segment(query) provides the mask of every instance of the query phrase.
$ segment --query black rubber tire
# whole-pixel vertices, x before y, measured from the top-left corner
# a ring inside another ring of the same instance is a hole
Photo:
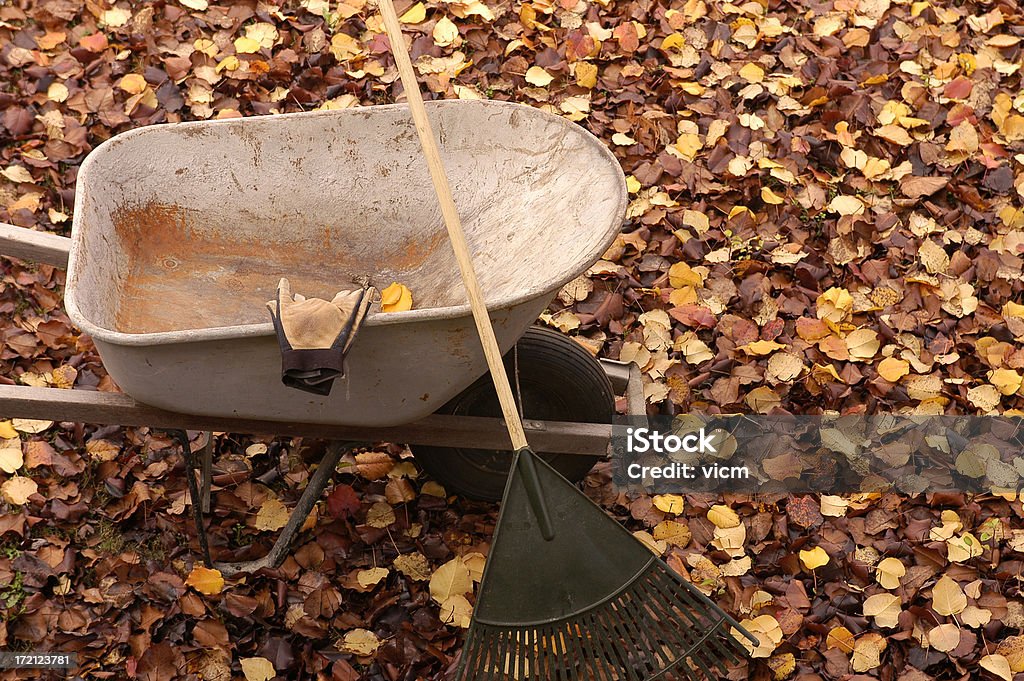
[[[519,390],[524,405],[523,414],[526,419],[598,423],[610,423],[614,412],[614,393],[609,378],[598,361],[576,342],[557,332],[540,327],[531,327],[518,342],[515,350],[505,354],[504,361],[514,393],[516,389],[514,361],[518,359]],[[449,491],[477,500],[496,501],[502,497],[513,453],[508,451],[419,446],[412,450],[423,469]],[[500,417],[501,413],[490,375],[487,374],[442,407],[437,413],[457,415]],[[599,458],[546,452],[542,457],[573,483],[582,480]]]

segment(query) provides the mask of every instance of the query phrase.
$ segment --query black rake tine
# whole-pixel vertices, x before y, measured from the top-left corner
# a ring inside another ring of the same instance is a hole
[[[733,657],[727,649],[721,642],[719,634],[721,627],[725,620],[720,618],[720,619],[710,624],[702,621],[701,628],[707,630],[707,633],[702,634],[699,640],[695,645],[699,645],[706,642],[720,652]],[[686,596],[681,594],[680,597],[685,600],[691,600]],[[692,600],[692,607],[698,606]]]
[[[477,659],[479,648],[479,637],[474,636],[471,631],[466,640],[457,670],[456,679],[463,679],[467,669],[475,669],[479,668],[479,663]]]
[[[621,643],[626,639],[623,635],[618,623],[608,610],[604,609],[600,609],[595,613],[606,622],[606,628],[615,635],[611,639],[614,643],[612,649],[619,662],[625,670],[628,681],[643,681],[641,677],[637,674],[634,666],[629,658],[629,651],[625,650]]]
[[[592,612],[590,615],[595,625],[595,631],[599,631],[599,635],[592,639],[598,652],[599,656],[606,664],[606,666],[609,670],[609,678],[615,681],[621,681],[619,671],[619,663],[613,647],[611,647],[611,641],[612,635],[597,612]]]
[[[594,630],[589,613],[582,621],[587,623],[581,630],[588,632],[587,636],[581,638],[580,645],[584,652],[584,655],[587,660],[587,668],[593,669],[596,681],[612,681],[612,675],[602,659],[593,643],[593,637],[588,634]]]
[[[642,632],[634,619],[629,612],[630,608],[623,607],[622,612],[618,613],[620,622],[627,632],[631,635],[631,639],[634,643],[633,647],[638,656],[642,655],[644,659],[644,664],[647,668],[645,674],[653,673],[658,667],[657,659],[660,658],[660,652],[657,647],[657,638],[649,638],[649,632]],[[638,649],[642,646],[643,650]]]
[[[579,629],[575,619],[567,621],[567,628],[569,632],[568,644],[569,654],[574,661],[582,662],[584,656],[580,645],[579,634]],[[571,668],[567,675],[567,679],[573,679],[574,675]]]

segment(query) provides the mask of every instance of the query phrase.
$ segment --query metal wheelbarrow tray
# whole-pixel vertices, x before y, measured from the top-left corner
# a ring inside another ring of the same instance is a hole
[[[405,105],[389,105],[344,110],[153,126],[126,132],[97,147],[82,166],[78,181],[65,302],[71,321],[91,335],[111,376],[126,393],[146,404],[184,414],[381,428],[410,422],[430,414],[487,371],[440,214]],[[618,233],[627,198],[619,165],[602,143],[577,125],[527,106],[489,101],[428,104],[467,233],[501,350],[509,350],[561,288],[595,262]],[[328,299],[360,276],[381,288],[397,280],[413,290],[413,311],[370,314],[348,357],[347,370],[328,397],[318,397],[282,386],[278,344],[265,307],[282,275],[289,278],[296,292]]]

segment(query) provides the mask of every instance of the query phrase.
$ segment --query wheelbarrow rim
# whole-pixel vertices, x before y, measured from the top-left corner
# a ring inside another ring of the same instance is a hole
[[[102,341],[123,346],[147,346],[229,339],[272,336],[276,333],[271,322],[145,333],[127,333],[106,328],[90,321],[82,312],[77,302],[76,289],[81,262],[80,239],[75,236],[80,233],[88,195],[88,183],[93,167],[103,155],[100,150],[115,147],[134,137],[157,129],[174,127],[181,129],[239,125],[245,118],[158,124],[133,129],[115,136],[98,145],[82,163],[79,175],[80,190],[76,193],[64,304],[68,316],[79,329]],[[582,143],[605,158],[610,168],[620,169],[616,205],[611,214],[612,218],[601,239],[576,262],[581,265],[552,278],[544,288],[543,295],[558,290],[591,267],[609,247],[620,232],[628,202],[628,194],[618,161],[609,148],[589,131],[559,116],[525,104],[489,100],[485,101],[443,100],[425,103],[428,108],[479,106],[509,109],[529,109],[532,116],[545,117],[581,136]],[[363,323],[367,326],[381,326],[467,317],[471,315],[470,305],[463,304],[386,313],[371,313]],[[519,293],[486,302],[488,311],[500,311],[538,298],[541,292],[525,288]],[[273,120],[303,117],[333,117],[361,111],[365,114],[371,106],[351,109],[277,114]],[[406,104],[374,105],[374,109],[408,109]]]

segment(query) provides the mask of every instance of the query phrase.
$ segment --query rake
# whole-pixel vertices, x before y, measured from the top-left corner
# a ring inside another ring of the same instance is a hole
[[[530,451],[447,179],[392,1],[379,0],[378,4],[423,151],[515,453],[471,625],[455,676],[462,681],[544,680],[644,681],[655,679],[713,677],[741,660],[743,648],[726,627],[731,627],[757,645],[759,641],[695,587],[685,581],[575,487]]]

